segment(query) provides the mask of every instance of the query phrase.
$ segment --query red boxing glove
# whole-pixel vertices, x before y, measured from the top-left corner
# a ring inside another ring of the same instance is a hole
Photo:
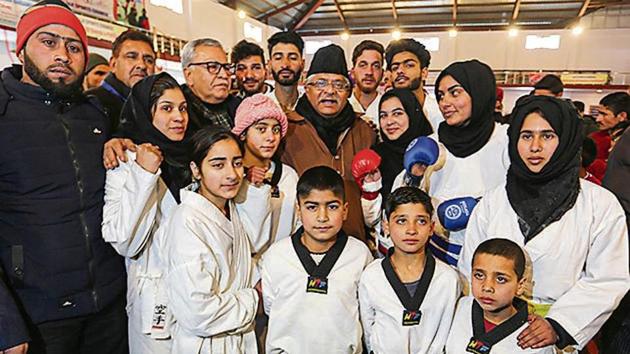
[[[353,159],[351,168],[354,179],[362,191],[362,195],[365,199],[372,200],[378,196],[379,192],[367,192],[363,190],[363,178],[369,173],[379,168],[381,161],[381,157],[374,151],[370,149],[365,149],[358,152]]]

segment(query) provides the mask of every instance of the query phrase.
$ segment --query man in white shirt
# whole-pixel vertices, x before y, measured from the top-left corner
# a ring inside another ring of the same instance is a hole
[[[304,66],[304,60],[303,55],[304,43],[301,37],[297,33],[290,31],[276,33],[268,39],[268,49],[270,57],[269,62],[269,67],[275,82],[274,90],[265,94],[276,102],[285,112],[294,110],[298,99],[305,90],[298,86]]]
[[[443,117],[439,109],[436,99],[425,91],[423,86],[428,74],[428,68],[430,63],[431,55],[422,43],[410,38],[405,38],[399,40],[390,42],[386,50],[387,68],[390,72],[392,83],[394,88],[407,88],[412,90],[423,108],[425,115],[431,123],[435,132],[437,132],[439,124],[443,121]]]
[[[379,125],[379,103],[382,95],[377,90],[383,77],[384,48],[380,43],[370,40],[364,40],[355,47],[353,51],[352,61],[353,63],[352,74],[355,84],[352,95],[349,99],[354,111],[358,113],[363,113],[363,119],[374,124],[378,129]]]

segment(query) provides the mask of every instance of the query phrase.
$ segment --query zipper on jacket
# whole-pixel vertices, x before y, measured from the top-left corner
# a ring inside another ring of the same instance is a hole
[[[72,163],[74,168],[78,194],[79,194],[79,200],[81,211],[85,207],[84,200],[84,187],[81,175],[81,171],[79,163],[77,159],[74,145],[71,140],[70,135],[70,128],[63,114],[64,103],[60,103],[59,111],[57,115],[62,125],[64,131],[68,149],[72,159]],[[89,235],[89,231],[83,210],[79,215],[85,239],[86,250],[88,258],[88,286],[91,290],[91,293],[95,308],[98,312],[99,307],[98,304],[98,295],[94,286],[94,263]]]

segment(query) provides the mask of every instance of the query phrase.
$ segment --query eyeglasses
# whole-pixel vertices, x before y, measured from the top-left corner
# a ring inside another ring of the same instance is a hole
[[[344,91],[350,89],[350,84],[345,80],[337,80],[329,81],[325,79],[319,79],[313,81],[307,82],[306,85],[316,88],[318,90],[323,90],[329,86],[332,86],[333,89],[337,91]]]
[[[233,64],[227,63],[220,63],[216,61],[206,61],[208,62],[191,63],[187,66],[205,66],[207,71],[211,74],[214,75],[218,74],[222,68],[230,75],[235,73],[235,69]]]

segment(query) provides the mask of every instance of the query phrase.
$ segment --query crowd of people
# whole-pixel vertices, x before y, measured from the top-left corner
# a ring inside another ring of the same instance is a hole
[[[27,9],[17,24],[16,52],[20,62],[0,73],[0,192],[0,353],[292,353],[416,353],[630,353],[629,244],[630,182],[630,94],[621,91],[603,97],[594,118],[584,114],[584,105],[563,98],[560,78],[547,75],[505,115],[500,114],[502,95],[490,66],[477,60],[453,62],[439,73],[432,94],[425,87],[431,55],[420,42],[404,38],[385,45],[368,39],[354,47],[350,69],[343,48],[333,44],[318,49],[305,72],[304,42],[296,32],[281,31],[268,38],[268,61],[259,45],[242,40],[228,53],[215,38],[190,40],[180,52],[185,85],[157,69],[153,42],[139,31],[127,30],[113,42],[111,59],[88,53],[88,39],[82,23],[62,0],[43,0]],[[393,86],[384,92],[380,84],[387,73]]]

